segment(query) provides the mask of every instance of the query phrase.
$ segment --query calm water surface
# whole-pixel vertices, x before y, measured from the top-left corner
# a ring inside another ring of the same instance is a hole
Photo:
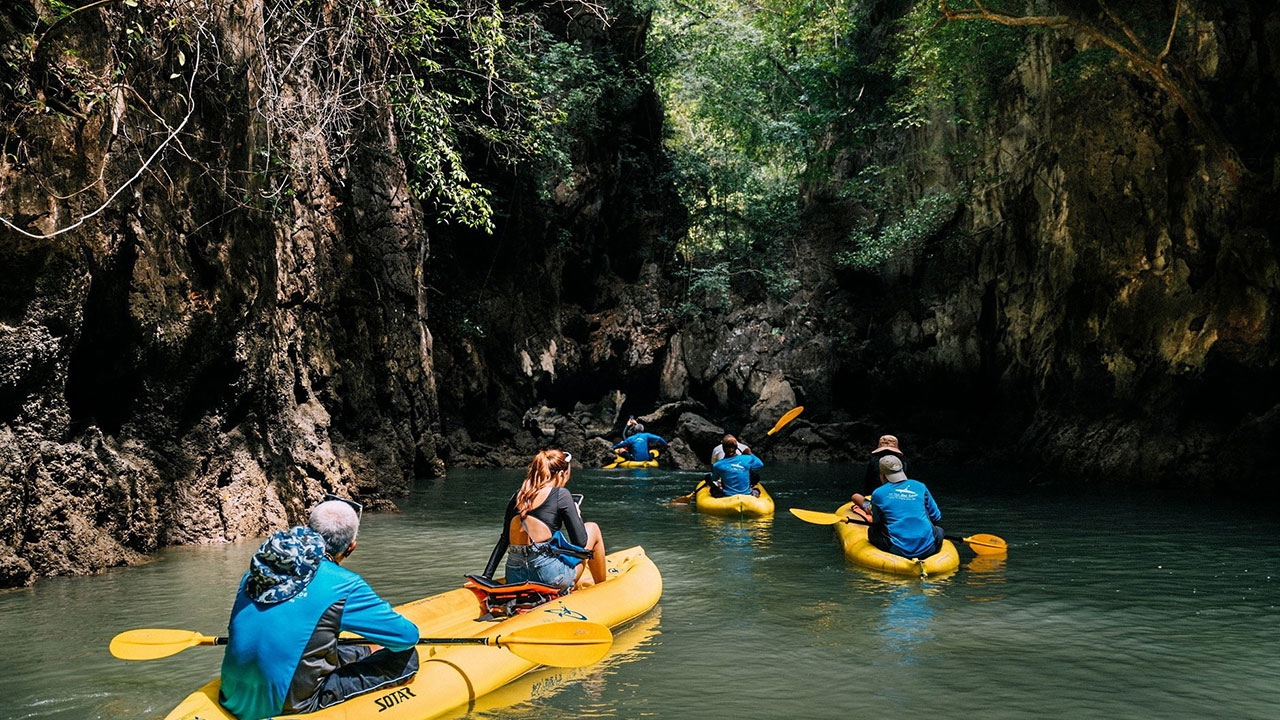
[[[808,525],[784,512],[788,506],[830,511],[849,495],[861,466],[767,466],[766,483],[781,509],[772,520],[739,522],[703,516],[666,502],[689,491],[698,475],[661,470],[576,470],[571,488],[586,495],[583,514],[602,525],[610,549],[642,544],[664,574],[665,592],[656,611],[617,636],[614,654],[593,668],[534,673],[455,718],[1028,718],[1280,718],[1280,581],[1280,529],[1271,510],[1218,508],[1198,510],[1140,494],[1045,496],[1015,478],[970,479],[919,470],[942,506],[948,534],[995,533],[1012,544],[1006,559],[990,560],[962,548],[963,567],[947,577],[907,581],[846,566],[830,527]],[[134,627],[172,627],[222,635],[236,584],[257,544],[169,549],[150,565],[113,571],[99,577],[46,580],[32,589],[0,593],[0,653],[11,661],[0,677],[0,718],[125,719],[158,718],[217,672],[222,650],[202,647],[151,662],[120,662],[106,652],[111,636]],[[400,603],[456,587],[465,573],[482,570],[499,529],[503,508],[522,473],[509,471],[456,471],[444,480],[422,482],[399,514],[366,515],[359,548],[348,563],[392,603]]]

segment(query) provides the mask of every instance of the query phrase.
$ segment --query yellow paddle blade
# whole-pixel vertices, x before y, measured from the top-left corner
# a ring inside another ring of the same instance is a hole
[[[601,624],[587,621],[563,621],[528,627],[491,638],[489,644],[506,648],[522,658],[543,665],[555,667],[578,667],[595,663],[604,657],[612,646],[613,637],[609,628]]]
[[[782,416],[777,422],[772,429],[767,432],[767,435],[773,435],[793,420],[803,412],[804,406],[797,406]]]
[[[204,635],[194,631],[175,629],[135,629],[118,634],[110,641],[109,650],[113,656],[126,660],[147,660],[168,657],[189,648],[201,645],[216,645],[218,638]]]
[[[674,505],[681,504],[687,504],[691,503],[699,491],[707,481],[703,480],[697,483],[693,491],[686,495],[675,498],[668,503]]]
[[[1008,546],[1005,540],[995,535],[981,533],[970,536],[964,537],[963,540],[976,554],[983,555],[991,555],[1007,553]]]
[[[795,508],[790,508],[789,511],[798,518],[806,522],[821,525],[832,525],[847,521],[847,518],[834,513],[814,511]]]

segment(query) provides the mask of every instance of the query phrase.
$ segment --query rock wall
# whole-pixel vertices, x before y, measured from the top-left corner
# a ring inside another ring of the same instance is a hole
[[[43,576],[89,572],[132,561],[164,544],[218,542],[257,536],[300,519],[322,493],[332,492],[385,506],[436,463],[437,406],[426,298],[419,269],[430,251],[422,213],[410,199],[391,121],[376,105],[357,119],[358,144],[329,134],[278,135],[270,148],[259,114],[266,21],[256,0],[194,4],[174,20],[191,37],[180,63],[176,53],[120,55],[136,45],[130,12],[162,12],[166,4],[82,13],[43,36],[44,50],[93,79],[125,66],[114,103],[51,110],[8,117],[6,149],[0,167],[0,247],[0,586],[22,585]],[[324,92],[310,70],[328,61],[314,44],[298,54],[284,89],[301,97]],[[34,7],[14,2],[3,11],[7,42],[34,23]],[[264,163],[268,151],[285,154],[308,172],[280,174]],[[59,98],[58,78],[33,73],[43,97]],[[146,17],[158,44],[169,17]]]
[[[1177,41],[1193,47],[1188,68],[1199,106],[1223,131],[1245,170],[1239,173],[1168,95],[1116,60],[1109,72],[1066,88],[1059,71],[1091,42],[1047,34],[1029,36],[1027,52],[985,136],[946,126],[916,137],[907,154],[935,160],[957,143],[976,139],[990,151],[968,166],[936,162],[918,167],[920,195],[970,182],[974,198],[950,226],[919,252],[896,260],[872,283],[883,288],[884,302],[861,357],[870,370],[859,384],[885,420],[940,438],[963,438],[986,460],[1002,455],[1040,473],[1044,482],[1142,484],[1277,497],[1269,478],[1276,461],[1280,388],[1276,371],[1277,244],[1276,125],[1280,95],[1280,12],[1254,3],[1196,3],[1193,25],[1184,26]]]

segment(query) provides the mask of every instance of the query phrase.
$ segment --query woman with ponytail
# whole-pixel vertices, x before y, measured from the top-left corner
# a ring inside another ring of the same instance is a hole
[[[605,547],[598,524],[592,522],[584,523],[573,497],[565,487],[570,477],[571,454],[555,449],[540,451],[529,464],[523,483],[508,503],[500,536],[483,574],[491,579],[501,558],[506,554],[505,579],[508,584],[529,581],[569,589],[581,578],[584,568],[589,566],[593,580],[598,584],[606,579]],[[574,557],[556,552],[551,536],[561,530],[568,541],[590,553],[585,564]]]

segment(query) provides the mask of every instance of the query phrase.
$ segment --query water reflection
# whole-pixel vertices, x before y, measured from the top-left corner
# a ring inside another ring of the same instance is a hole
[[[967,572],[966,585],[970,588],[978,590],[978,594],[971,593],[968,599],[978,602],[988,602],[1002,600],[1006,597],[1002,587],[1006,582],[1006,568],[1007,554],[975,555],[964,567]]]
[[[883,603],[879,621],[875,628],[880,640],[879,649],[883,656],[883,662],[904,666],[916,665],[924,659],[920,648],[935,639],[932,624],[935,612],[930,595],[937,593],[937,588],[920,583],[900,583],[882,593]]]
[[[773,518],[729,518],[701,513],[696,513],[700,524],[708,539],[707,546],[734,551],[763,552],[771,548],[772,542]]]
[[[642,618],[615,633],[613,645],[608,655],[597,664],[582,668],[545,669],[530,673],[503,687],[476,700],[473,708],[456,710],[442,717],[453,719],[508,718],[514,715],[525,717],[548,717],[554,715],[556,698],[563,693],[574,692],[583,696],[585,703],[596,711],[580,712],[580,717],[611,716],[608,698],[609,680],[621,666],[650,656],[661,632],[661,606]]]

